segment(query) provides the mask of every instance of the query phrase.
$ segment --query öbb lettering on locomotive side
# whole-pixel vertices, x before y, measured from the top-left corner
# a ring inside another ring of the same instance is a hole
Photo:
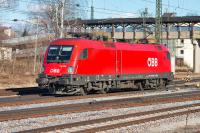
[[[173,74],[171,71],[171,66],[170,55],[168,49],[164,45],[146,44],[135,44],[115,42],[107,42],[90,40],[82,39],[59,39],[51,42],[44,55],[43,70],[39,75],[36,81],[40,87],[48,88],[50,93],[55,94],[80,94],[84,95],[88,93],[88,92],[99,91],[102,93],[106,93],[112,88],[119,88],[148,89],[158,89],[165,88],[168,83],[173,79]]]
[[[158,67],[158,59],[156,58],[148,58],[147,63],[149,67]]]

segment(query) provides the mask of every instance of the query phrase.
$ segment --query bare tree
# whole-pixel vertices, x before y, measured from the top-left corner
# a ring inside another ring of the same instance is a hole
[[[88,1],[86,0],[40,0],[39,3],[40,6],[39,9],[41,13],[39,14],[35,14],[40,16],[40,24],[42,24],[48,32],[52,32],[56,34],[54,35],[57,37],[63,37],[64,35],[64,25],[65,27],[64,21],[69,21],[78,19],[80,16],[84,16],[82,14],[84,11],[80,9],[84,6],[82,5],[83,1]],[[88,2],[84,2],[85,3],[87,3]]]
[[[0,0],[0,8],[15,8],[18,4],[18,0]]]

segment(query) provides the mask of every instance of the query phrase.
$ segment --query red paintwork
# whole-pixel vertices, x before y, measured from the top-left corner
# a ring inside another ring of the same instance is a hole
[[[67,71],[68,66],[74,67],[74,71],[73,74],[78,74],[99,75],[103,74],[105,75],[110,74],[108,75],[121,74],[156,74],[167,73],[171,72],[171,66],[170,61],[167,57],[168,50],[164,45],[138,44],[120,43],[118,42],[114,43],[115,47],[106,47],[103,41],[96,41],[80,39],[69,40],[62,39],[51,42],[50,45],[74,45],[73,51],[69,62],[60,64],[61,63],[51,63],[47,64],[46,61],[47,51],[45,54],[44,61],[44,65],[45,71],[43,72],[47,75],[56,76],[61,76],[64,74],[68,74]],[[158,67],[149,67],[147,62],[148,58],[158,58]],[[88,59],[79,59],[79,56],[83,49],[88,48]],[[50,71],[53,69],[60,70],[58,71]],[[155,47],[161,47],[161,50]]]

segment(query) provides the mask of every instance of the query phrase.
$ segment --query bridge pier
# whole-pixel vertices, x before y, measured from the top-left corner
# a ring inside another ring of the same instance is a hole
[[[180,25],[178,23],[177,27],[178,37],[178,39],[182,38],[179,36],[181,36],[180,31]]]
[[[132,29],[133,35],[132,40],[133,38],[133,42],[135,42],[136,38],[136,31],[137,25],[132,25]]]
[[[168,45],[169,35],[169,24],[166,24],[166,37],[167,43]]]
[[[112,28],[111,37],[113,40],[114,42],[115,40],[115,26],[116,25],[112,24]]]
[[[125,40],[126,28],[124,24],[123,25],[123,40]]]
[[[134,28],[133,30],[133,42],[135,42],[136,38],[136,33]]]

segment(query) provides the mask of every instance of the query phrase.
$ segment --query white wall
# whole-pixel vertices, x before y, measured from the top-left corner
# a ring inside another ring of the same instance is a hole
[[[176,57],[179,58],[183,58],[184,62],[184,64],[191,68],[192,70],[193,68],[193,45],[191,41],[191,39],[180,39],[179,38],[178,43],[176,46]],[[180,52],[183,51],[183,53]]]
[[[12,32],[11,28],[9,28],[5,30],[4,33],[10,37],[11,37]]]
[[[7,48],[1,47],[0,50],[0,60],[11,60],[12,58],[12,48]]]
[[[173,73],[174,75],[175,73],[175,66],[176,68],[175,61],[175,56],[171,56],[171,70]]]

